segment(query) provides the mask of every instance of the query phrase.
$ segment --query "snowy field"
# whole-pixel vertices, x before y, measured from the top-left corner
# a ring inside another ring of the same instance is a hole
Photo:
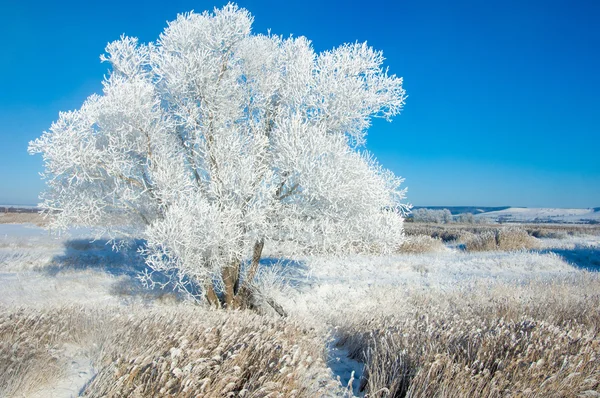
[[[557,280],[573,280],[600,269],[600,236],[582,235],[558,239],[541,239],[539,248],[532,251],[508,252],[464,252],[450,245],[436,252],[417,254],[400,254],[388,257],[356,256],[349,258],[327,258],[311,257],[282,261],[277,258],[277,248],[268,248],[261,280],[265,291],[285,308],[291,320],[315,331],[326,351],[322,353],[330,381],[328,392],[319,395],[362,395],[358,387],[363,364],[350,358],[348,348],[341,344],[338,332],[346,322],[354,322],[356,316],[403,309],[412,297],[433,292],[448,294],[493,290],[499,286],[518,286],[533,282],[542,284]],[[48,311],[76,307],[98,309],[109,308],[113,311],[141,308],[169,311],[178,307],[190,307],[178,294],[158,289],[146,290],[135,277],[146,267],[133,248],[115,254],[103,241],[92,242],[89,231],[74,231],[70,236],[54,237],[43,229],[32,224],[0,224],[0,307],[7,314],[22,309],[28,311]],[[102,367],[89,344],[66,343],[55,349],[54,360],[65,369],[51,377],[16,389],[15,396],[76,396],[82,392],[95,397],[86,388]],[[342,389],[350,381],[353,370],[355,380],[350,390]]]
[[[579,272],[584,269],[600,268],[600,236],[585,235],[559,239],[540,239],[540,250],[513,252],[464,252],[449,245],[439,252],[416,254],[401,254],[383,257],[371,256],[354,256],[350,258],[325,258],[315,257],[301,258],[296,261],[278,260],[276,250],[267,251],[262,262],[274,285],[283,281],[285,289],[293,289],[294,299],[308,303],[318,295],[336,294],[346,291],[359,296],[364,289],[388,286],[408,286],[415,288],[450,289],[457,285],[482,280],[517,280],[530,277],[543,278]],[[146,267],[134,248],[116,253],[103,240],[93,241],[91,232],[86,230],[72,230],[67,236],[55,237],[44,229],[31,224],[0,224],[0,305],[32,305],[65,304],[71,302],[120,302],[127,296],[148,298],[155,294],[164,295],[164,291],[151,291],[143,288],[135,277]]]

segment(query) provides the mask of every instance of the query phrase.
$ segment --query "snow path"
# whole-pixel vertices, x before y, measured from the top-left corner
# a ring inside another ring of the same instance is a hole
[[[61,360],[65,362],[66,374],[61,378],[56,380],[52,383],[45,385],[28,395],[31,398],[67,398],[78,397],[88,383],[92,380],[96,373],[91,361],[84,353],[82,347],[65,343],[61,356]]]
[[[334,377],[338,379],[343,387],[349,387],[350,380],[352,379],[351,389],[354,397],[363,397],[364,393],[359,391],[364,370],[364,364],[349,357],[349,353],[347,349],[342,346],[338,346],[336,341],[334,341],[327,346],[328,359],[327,363],[332,372]]]

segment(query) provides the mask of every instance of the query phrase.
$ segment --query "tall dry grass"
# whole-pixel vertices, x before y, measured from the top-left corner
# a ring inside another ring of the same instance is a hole
[[[41,310],[21,308],[17,309],[0,307],[0,397],[26,396],[64,377],[68,365],[67,360],[63,355],[66,345],[71,344],[82,347],[91,347],[94,343],[98,349],[104,344],[106,314],[95,310],[70,308]]]
[[[440,239],[445,242],[463,243],[475,236],[483,234],[491,231],[496,231],[508,227],[504,224],[442,224],[420,223],[405,223],[405,233],[409,236],[425,235]],[[528,234],[536,238],[542,238],[565,239],[571,236],[600,235],[600,226],[596,225],[570,224],[514,224],[508,226],[511,227],[524,229]]]
[[[441,252],[445,250],[445,246],[441,239],[437,238],[433,238],[429,236],[425,235],[415,235],[411,236],[408,236],[401,244],[398,250],[401,253],[406,253],[415,254],[424,253]]]
[[[406,298],[407,302],[401,311],[392,311],[388,305],[379,314],[365,313],[361,316],[350,317],[345,326],[339,329],[341,340],[350,351],[353,357],[365,363],[365,376],[362,387],[369,397],[551,397],[600,396],[600,293],[600,277],[586,273],[552,282],[542,281],[520,284],[502,284],[480,286],[470,290],[454,292],[425,291]]]
[[[225,397],[229,396],[264,397],[268,396],[309,397],[336,394],[339,389],[324,361],[324,342],[310,331],[291,321],[245,312],[210,311],[205,309],[179,305],[175,307],[137,308],[112,307],[103,309],[86,309],[71,307],[47,310],[39,309],[2,310],[0,321],[0,397],[21,396],[41,390],[64,377],[68,358],[60,356],[66,344],[76,344],[86,350],[98,370],[97,374],[85,388],[82,395],[93,397],[115,397],[120,396],[143,397]]]
[[[114,337],[115,345],[104,353],[100,372],[86,390],[84,395],[93,397],[116,396],[158,396],[189,397],[264,396],[309,397],[323,394],[336,387],[323,360],[324,347],[320,340],[299,325],[280,319],[261,316],[247,312],[205,312],[198,319],[198,313],[188,308],[169,315],[158,312],[151,312],[141,316],[129,316],[125,326]]]
[[[429,224],[412,224],[407,229],[407,238],[400,248],[400,252],[419,253],[438,251],[443,242],[463,244],[466,251],[504,251],[527,250],[539,247],[539,241],[526,230],[515,226],[478,226],[466,225],[449,227]],[[549,233],[543,237],[550,237]]]
[[[49,220],[39,213],[17,213],[7,212],[9,213],[0,212],[0,224],[11,224],[32,223],[38,226],[46,226]]]

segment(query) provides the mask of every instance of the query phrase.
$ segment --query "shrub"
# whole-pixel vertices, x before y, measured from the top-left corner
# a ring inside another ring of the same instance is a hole
[[[488,230],[474,236],[465,243],[465,249],[468,251],[492,251],[496,250],[507,251],[526,250],[538,247],[538,241],[521,228],[508,227],[495,230]]]
[[[422,222],[435,223],[439,224],[444,223],[444,224],[451,223],[453,219],[451,212],[447,209],[436,210],[434,209],[420,208],[412,211],[412,217],[411,217],[414,222]]]
[[[512,227],[499,229],[496,233],[498,246],[498,250],[508,251],[532,249],[538,247],[538,243],[536,239],[528,234],[526,231],[520,228],[513,228]]]
[[[498,249],[497,240],[497,232],[495,231],[489,230],[473,236],[465,242],[465,250],[470,251],[492,251]]]
[[[473,224],[477,221],[472,213],[463,213],[458,216],[457,221],[460,223],[469,224]]]
[[[445,246],[442,241],[442,240],[425,235],[409,236],[403,241],[400,247],[399,252],[404,253],[411,253],[415,254],[419,253],[438,252],[445,250]]]

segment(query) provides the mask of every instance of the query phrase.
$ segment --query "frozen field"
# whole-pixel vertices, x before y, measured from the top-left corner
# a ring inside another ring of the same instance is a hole
[[[261,279],[265,290],[285,308],[291,320],[313,330],[323,346],[329,348],[322,354],[329,368],[324,368],[330,383],[326,395],[351,395],[349,391],[340,387],[347,385],[354,370],[353,393],[360,395],[358,378],[362,372],[362,364],[349,357],[349,352],[340,341],[340,332],[347,323],[355,322],[356,317],[402,310],[415,297],[425,294],[461,294],[490,291],[502,286],[519,286],[531,283],[545,284],[557,280],[573,280],[600,269],[600,236],[582,235],[558,239],[541,239],[539,248],[531,251],[509,252],[464,252],[450,245],[435,252],[416,254],[400,254],[388,257],[360,256],[333,259],[313,257],[282,261],[277,258],[277,248],[268,248],[271,256],[262,261],[265,269]],[[0,224],[0,306],[6,314],[18,311],[53,311],[65,308],[84,308],[88,311],[129,311],[142,308],[146,311],[177,311],[190,306],[175,293],[158,289],[149,291],[135,277],[145,267],[134,248],[115,253],[102,241],[92,242],[89,231],[75,231],[71,236],[53,237],[44,230],[31,224]],[[89,396],[88,384],[102,368],[96,344],[82,338],[80,343],[66,343],[53,348],[55,361],[62,370],[52,377],[15,387],[4,387],[5,391],[32,396],[73,396],[86,391]],[[209,309],[197,309],[213,313]]]

